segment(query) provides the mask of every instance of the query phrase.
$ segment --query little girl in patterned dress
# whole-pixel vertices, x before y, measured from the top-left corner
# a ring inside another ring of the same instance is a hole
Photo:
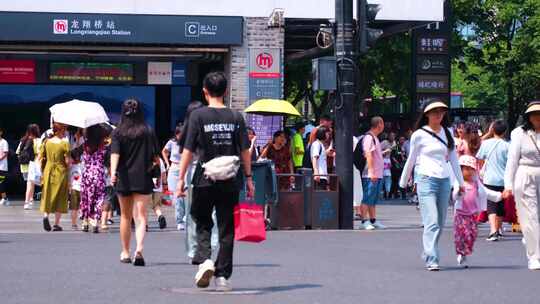
[[[465,268],[468,268],[466,257],[472,254],[474,245],[478,234],[477,219],[479,213],[487,209],[487,200],[497,202],[501,201],[501,193],[487,189],[481,182],[477,173],[477,161],[473,156],[466,155],[459,157],[459,161],[465,182],[465,192],[459,195],[459,185],[455,185],[454,190],[453,197],[455,201],[454,230],[455,245],[457,257],[458,265]]]

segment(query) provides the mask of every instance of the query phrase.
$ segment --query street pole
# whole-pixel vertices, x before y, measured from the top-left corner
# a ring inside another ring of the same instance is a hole
[[[337,61],[338,78],[337,81],[337,94],[335,104],[335,144],[337,157],[336,158],[336,173],[339,179],[339,229],[353,229],[353,149],[352,145],[353,105],[355,98],[354,40],[353,23],[353,4],[352,0],[336,0],[335,18],[336,24],[336,34],[335,53]]]

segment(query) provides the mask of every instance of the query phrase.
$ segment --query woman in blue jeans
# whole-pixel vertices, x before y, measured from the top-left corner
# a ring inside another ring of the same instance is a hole
[[[405,188],[410,184],[414,168],[414,181],[417,185],[417,191],[424,228],[423,237],[423,257],[427,270],[432,271],[440,270],[439,262],[440,258],[438,243],[445,223],[451,192],[451,180],[456,177],[462,192],[464,182],[458,160],[454,138],[448,129],[449,123],[447,116],[448,106],[440,100],[433,100],[426,105],[416,125],[416,131],[412,134],[410,152],[400,180],[400,187]]]

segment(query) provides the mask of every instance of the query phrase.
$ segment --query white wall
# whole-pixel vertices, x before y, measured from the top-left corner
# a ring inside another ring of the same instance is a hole
[[[323,18],[330,19],[335,17],[335,0],[38,0],[0,0],[0,11],[64,12],[93,13],[159,14],[182,15],[209,15],[257,17],[268,17],[274,8],[283,8],[287,18]],[[382,20],[443,21],[443,6],[444,0],[369,0],[370,3],[381,3],[382,10],[377,17]]]

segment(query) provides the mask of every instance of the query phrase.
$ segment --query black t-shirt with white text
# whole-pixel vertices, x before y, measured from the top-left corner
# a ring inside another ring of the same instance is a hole
[[[250,145],[244,119],[240,114],[228,108],[219,108],[205,107],[196,110],[190,115],[184,148],[198,155],[200,162],[204,163],[221,156],[240,156],[241,152],[249,149]],[[200,186],[207,185],[211,183],[202,177],[197,180],[194,179],[193,184]]]

